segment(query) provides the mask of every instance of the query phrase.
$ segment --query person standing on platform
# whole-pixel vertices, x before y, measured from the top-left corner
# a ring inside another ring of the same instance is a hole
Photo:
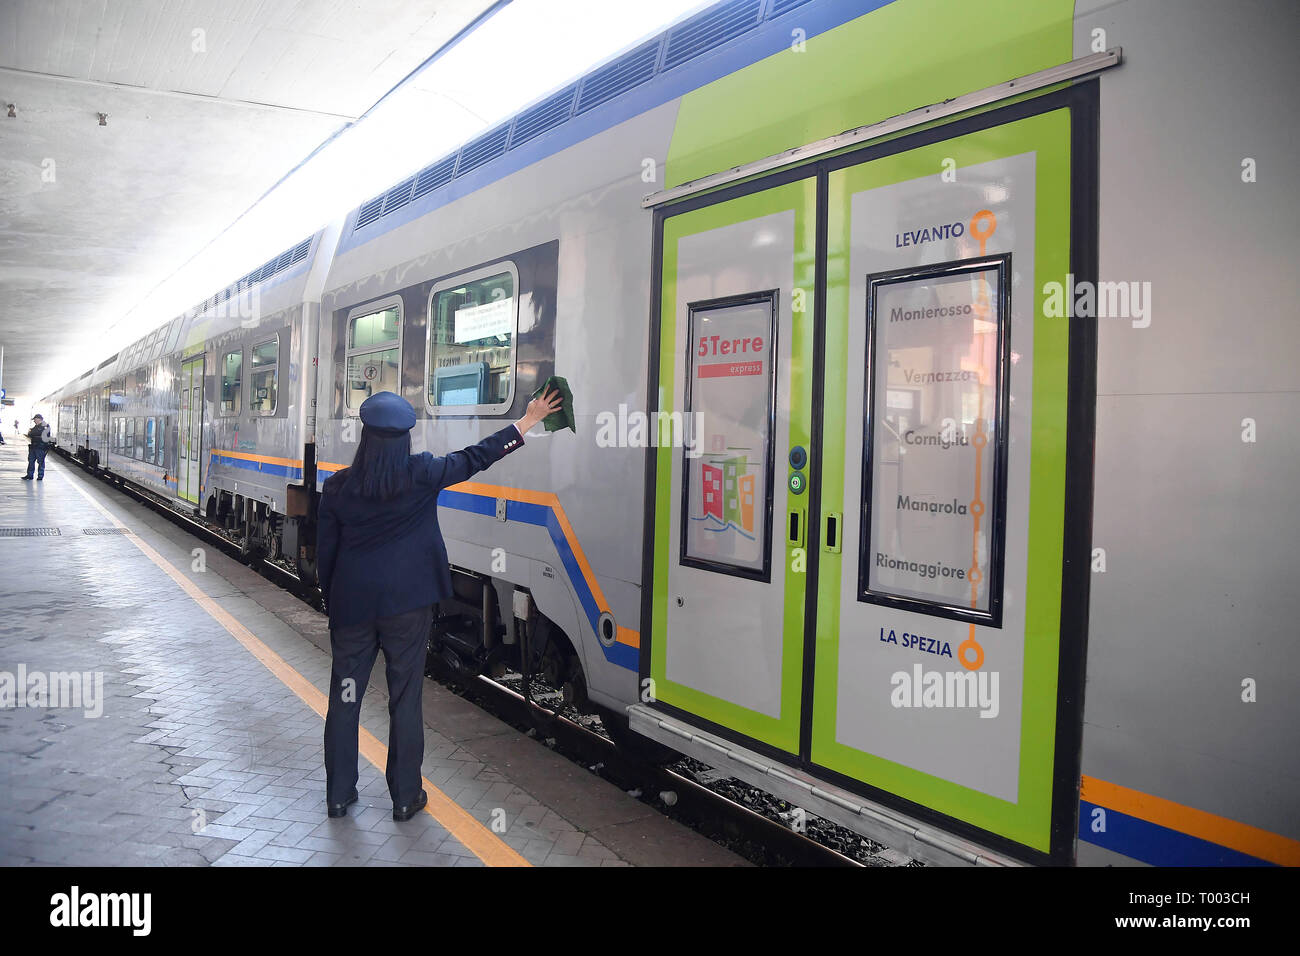
[[[427,804],[427,794],[421,787],[424,735],[422,689],[433,604],[452,594],[449,562],[437,519],[437,498],[443,488],[466,480],[525,444],[522,436],[563,404],[557,391],[531,401],[523,418],[472,446],[443,457],[410,453],[410,430],[416,423],[414,407],[394,392],[378,392],[364,401],[359,410],[363,428],[352,465],[329,478],[324,484],[319,509],[317,555],[318,575],[329,617],[333,663],[324,738],[328,817],[341,817],[358,798],[358,735],[361,700],[379,648],[384,650],[389,697],[390,730],[386,775],[395,821],[409,820]]]
[[[37,414],[33,416],[33,426],[27,434],[30,442],[28,454],[27,474],[21,480],[32,480],[34,472],[39,464],[36,480],[43,480],[46,456],[50,439],[50,427],[45,423],[42,415]]]

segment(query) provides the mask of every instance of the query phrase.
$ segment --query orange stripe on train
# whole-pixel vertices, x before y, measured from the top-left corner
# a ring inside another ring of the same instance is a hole
[[[1300,866],[1300,841],[1159,797],[1085,775],[1081,777],[1081,800],[1156,824],[1254,857],[1285,866]]]

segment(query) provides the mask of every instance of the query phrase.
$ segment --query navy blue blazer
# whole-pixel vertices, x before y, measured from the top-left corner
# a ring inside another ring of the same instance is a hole
[[[361,624],[427,606],[452,595],[448,557],[437,519],[437,496],[443,488],[464,481],[525,444],[513,423],[469,448],[438,458],[427,452],[411,456],[413,486],[406,494],[389,501],[369,500],[341,489],[341,471],[324,482],[319,509],[317,551],[319,581],[326,601],[331,628]]]

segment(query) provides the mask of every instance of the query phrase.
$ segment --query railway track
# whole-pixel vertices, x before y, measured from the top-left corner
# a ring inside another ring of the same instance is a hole
[[[727,778],[711,779],[708,786],[691,776],[709,778],[709,769],[686,758],[671,766],[660,766],[623,752],[599,727],[599,717],[550,710],[537,702],[561,697],[558,690],[546,686],[537,676],[530,677],[528,697],[506,682],[522,682],[522,675],[508,673],[504,680],[454,670],[437,655],[431,655],[426,674],[511,725],[627,791],[631,795],[759,865],[860,867],[867,865],[892,865],[877,856],[884,848],[816,818],[807,818],[807,831],[834,832],[833,839],[815,839],[782,821],[799,819],[797,810],[754,788],[742,788],[767,798],[756,800],[764,814],[714,789]],[[194,515],[186,514],[164,498],[108,472],[95,471],[62,449],[55,449],[63,459],[96,477],[223,553],[250,566],[272,582],[319,610],[321,603],[316,590],[304,588],[293,570],[263,559],[248,563],[238,541]],[[855,843],[849,855],[834,847]]]

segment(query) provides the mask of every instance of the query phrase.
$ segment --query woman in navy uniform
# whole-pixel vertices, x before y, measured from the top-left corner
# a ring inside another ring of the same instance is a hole
[[[389,693],[390,733],[386,774],[395,820],[407,820],[428,803],[420,782],[423,747],[422,685],[433,603],[452,595],[449,562],[437,519],[437,498],[442,488],[464,481],[524,445],[523,435],[562,405],[557,391],[531,401],[523,418],[470,447],[443,457],[410,454],[410,430],[417,420],[411,404],[393,392],[380,392],[369,397],[359,408],[363,429],[352,465],[325,481],[319,511],[317,556],[320,582],[329,615],[333,664],[324,739],[328,817],[341,817],[357,798],[359,713],[362,697],[379,648],[383,647]]]

